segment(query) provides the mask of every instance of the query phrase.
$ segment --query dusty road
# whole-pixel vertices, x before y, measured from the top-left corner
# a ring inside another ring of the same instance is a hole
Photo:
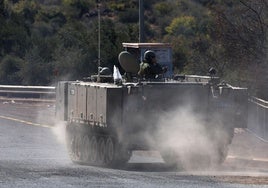
[[[222,166],[204,171],[189,171],[173,170],[166,168],[160,156],[155,152],[135,152],[132,157],[129,164],[125,167],[120,169],[114,169],[85,166],[74,164],[69,160],[64,144],[61,143],[59,138],[62,138],[61,129],[54,128],[54,116],[55,108],[53,104],[35,103],[6,102],[2,101],[0,104],[0,187],[108,187],[214,187],[268,187],[268,143],[257,138],[252,134],[245,130],[241,129],[237,130],[227,159]]]

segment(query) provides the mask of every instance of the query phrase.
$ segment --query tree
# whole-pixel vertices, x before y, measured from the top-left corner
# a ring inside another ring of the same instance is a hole
[[[21,84],[22,77],[21,76],[19,73],[20,69],[21,69],[21,65],[23,62],[23,60],[15,56],[7,55],[2,59],[2,60],[0,64],[0,83],[3,84]]]
[[[180,2],[185,5],[180,8],[187,10],[190,8],[194,9],[194,11],[187,11],[177,17],[173,18],[169,25],[165,28],[167,33],[164,40],[171,43],[173,47],[174,65],[177,72],[189,74],[197,74],[206,75],[210,67],[212,66],[220,70],[220,75],[224,70],[220,66],[221,62],[216,60],[219,58],[218,50],[219,46],[214,44],[213,37],[213,32],[211,28],[213,27],[213,22],[206,8],[200,5],[193,4],[182,1]],[[195,13],[192,15],[189,13]]]
[[[21,84],[26,85],[48,85],[51,81],[52,72],[53,72],[51,63],[50,61],[46,61],[42,56],[42,49],[39,48],[39,46],[34,46],[25,56],[25,61],[24,61],[20,70],[19,73],[22,78],[22,80]]]
[[[213,11],[217,30],[216,31],[219,40],[218,41],[223,47],[229,62],[228,67],[229,75],[235,75],[232,79],[234,81],[250,88],[253,93],[257,89],[257,94],[264,90],[267,94],[267,84],[262,84],[268,81],[263,82],[262,80],[265,79],[263,75],[267,75],[267,73],[263,67],[267,67],[267,53],[268,15],[267,11],[268,7],[267,1],[263,0],[257,1],[250,0],[246,1],[242,0],[237,1],[233,0],[231,0],[224,2],[220,1],[209,8]]]

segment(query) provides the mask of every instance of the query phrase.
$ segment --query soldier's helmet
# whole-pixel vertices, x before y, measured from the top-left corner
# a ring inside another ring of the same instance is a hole
[[[100,75],[111,75],[112,74],[111,70],[107,67],[103,67],[100,71]]]
[[[155,52],[151,50],[147,50],[144,54],[144,58],[147,62],[151,62],[153,58],[155,58],[156,57]]]

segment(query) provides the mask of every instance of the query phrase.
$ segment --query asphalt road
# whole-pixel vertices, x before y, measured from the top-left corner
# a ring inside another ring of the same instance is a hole
[[[47,187],[51,188],[56,187],[126,187],[184,187],[188,188],[207,187],[225,187],[229,188],[244,187],[268,187],[268,171],[266,158],[266,152],[262,153],[256,158],[247,158],[250,151],[246,151],[249,144],[255,140],[251,140],[238,152],[235,151],[242,144],[238,141],[249,136],[245,131],[238,132],[234,139],[234,143],[230,151],[230,155],[224,164],[220,167],[204,171],[194,171],[188,172],[166,168],[161,159],[156,152],[135,152],[127,166],[120,169],[114,169],[88,166],[84,166],[72,163],[69,159],[64,145],[61,141],[62,132],[61,128],[54,129],[54,114],[55,108],[53,104],[33,103],[6,102],[2,101],[0,104],[0,188],[11,187]],[[250,153],[256,152],[258,148],[262,151],[267,149],[267,143],[259,142]]]

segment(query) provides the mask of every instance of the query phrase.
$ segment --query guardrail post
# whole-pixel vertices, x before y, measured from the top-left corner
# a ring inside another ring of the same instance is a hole
[[[264,134],[264,137],[267,138],[268,138],[268,125],[267,116],[268,110],[267,108],[264,112],[264,132],[263,130]]]
[[[268,101],[264,101],[264,100],[253,97],[252,96],[249,100],[249,108],[248,110],[249,114],[248,119],[249,124],[248,128],[259,136],[266,140],[268,140],[268,120],[267,116],[268,110]]]

